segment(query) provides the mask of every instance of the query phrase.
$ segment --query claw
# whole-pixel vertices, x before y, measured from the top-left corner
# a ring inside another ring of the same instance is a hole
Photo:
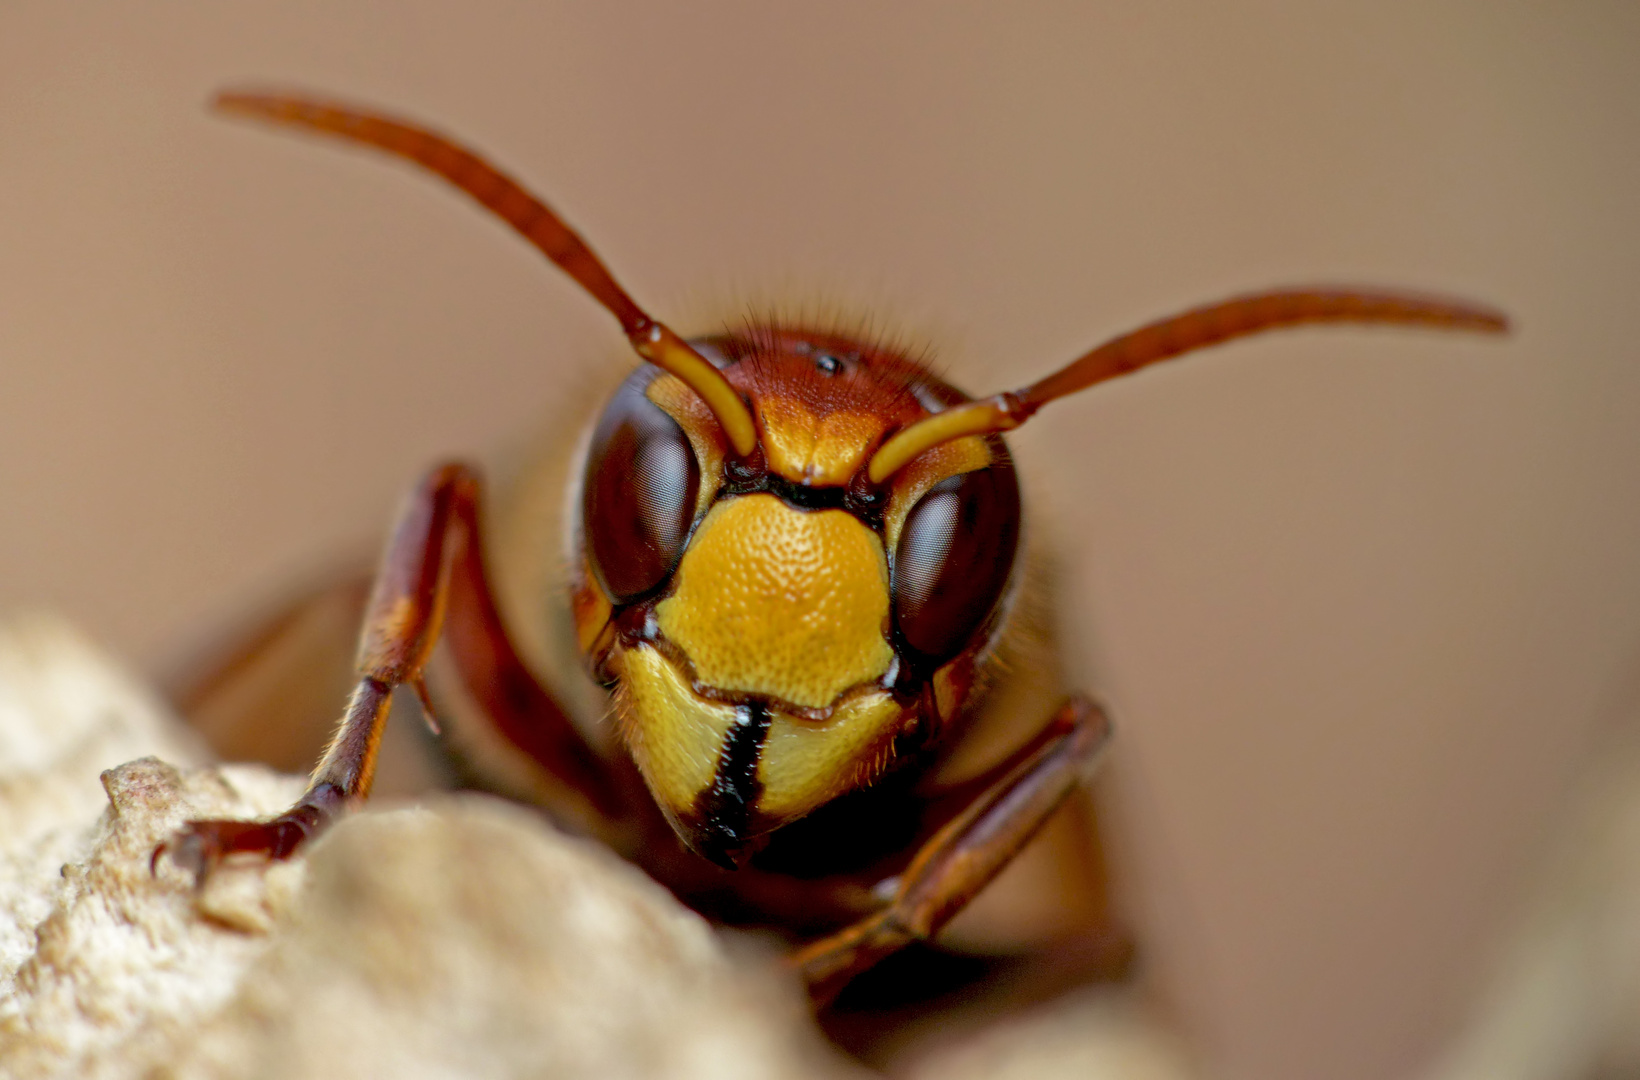
[[[196,887],[202,886],[214,868],[228,856],[239,854],[259,855],[269,860],[285,860],[296,852],[325,822],[326,816],[316,807],[305,804],[268,821],[206,820],[189,821],[170,837],[156,846],[150,860],[150,874],[156,874],[159,860],[168,854],[174,864],[194,875]]]
[[[197,885],[202,885],[210,869],[219,861],[223,852],[220,843],[208,843],[203,826],[241,824],[236,822],[191,821],[186,823],[170,837],[156,845],[150,859],[150,876],[157,876],[157,868],[161,859],[169,855],[173,864],[195,876]],[[205,852],[210,847],[210,856]]]
[[[435,737],[442,735],[442,727],[426,684],[424,680],[418,677],[410,682],[419,700],[424,721],[431,734]]]

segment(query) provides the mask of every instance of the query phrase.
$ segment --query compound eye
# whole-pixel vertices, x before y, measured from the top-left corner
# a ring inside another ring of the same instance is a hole
[[[612,602],[624,605],[655,591],[669,579],[681,556],[692,520],[700,474],[693,450],[680,425],[644,395],[655,373],[641,368],[620,387],[603,413],[590,443],[582,494],[582,526],[593,571]]]
[[[1004,457],[990,467],[949,478],[929,490],[913,507],[906,519],[896,548],[893,593],[896,622],[902,641],[929,663],[939,664],[959,654],[979,631],[996,606],[1011,576],[1019,535],[1019,492],[1013,466]]]

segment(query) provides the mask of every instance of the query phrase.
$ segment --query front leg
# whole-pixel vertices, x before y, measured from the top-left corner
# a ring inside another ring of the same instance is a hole
[[[285,859],[344,810],[362,802],[369,794],[380,740],[395,687],[410,685],[429,708],[422,673],[448,617],[455,661],[474,696],[506,736],[563,782],[568,815],[589,822],[620,815],[623,803],[597,757],[514,650],[501,623],[487,578],[479,521],[479,480],[470,466],[451,464],[435,469],[408,498],[387,548],[370,597],[356,665],[360,678],[332,740],[313,773],[308,790],[292,809],[267,822],[193,821],[154,851],[154,862],[168,852],[177,863],[202,875],[225,856],[245,851]]]
[[[786,963],[803,977],[817,1006],[827,1003],[854,977],[906,945],[929,940],[988,885],[1024,847],[1089,772],[1110,735],[1111,725],[1103,710],[1084,697],[1073,697],[1055,713],[1039,738],[1019,754],[1018,762],[924,844],[902,875],[893,899],[880,911],[792,954]]]

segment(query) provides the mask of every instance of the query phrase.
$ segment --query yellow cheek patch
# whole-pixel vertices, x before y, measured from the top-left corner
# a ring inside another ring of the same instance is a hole
[[[690,816],[698,795],[712,783],[724,741],[738,718],[735,707],[704,700],[694,694],[685,678],[651,646],[640,646],[621,654],[617,707],[621,715],[624,740],[657,802],[675,819]]]
[[[646,397],[676,421],[689,440],[700,466],[701,488],[697,495],[697,507],[708,505],[721,485],[723,459],[727,444],[722,428],[699,395],[674,375],[662,374],[654,379],[646,390]]]
[[[910,511],[929,489],[950,477],[984,468],[991,464],[990,450],[985,441],[977,436],[969,436],[930,449],[917,457],[894,477],[889,505],[884,516],[885,541],[890,551],[896,546],[906,518]]]
[[[861,467],[866,455],[886,428],[886,422],[878,416],[859,412],[837,412],[820,419],[800,402],[784,397],[768,397],[759,402],[759,414],[763,428],[762,443],[770,469],[787,480],[819,486],[839,486],[847,483]]]
[[[889,694],[882,692],[858,695],[839,705],[827,722],[817,723],[774,713],[757,772],[763,790],[756,807],[760,815],[783,821],[802,816],[836,796],[872,781],[880,771],[903,713]]]
[[[889,606],[886,561],[880,539],[855,518],[839,509],[804,513],[766,493],[720,501],[702,522],[674,574],[675,592],[656,607],[659,629],[688,656],[700,682],[720,690],[765,694],[800,707],[825,709],[850,687],[882,677],[894,657],[885,636]]]

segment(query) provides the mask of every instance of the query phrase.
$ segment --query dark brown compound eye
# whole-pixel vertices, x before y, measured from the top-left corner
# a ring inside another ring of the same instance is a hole
[[[627,379],[608,404],[592,436],[582,490],[582,525],[592,567],[607,595],[615,604],[629,604],[665,584],[679,561],[690,529],[701,474],[692,448],[680,425],[644,395],[655,373],[642,368]]]
[[[1004,457],[990,467],[949,478],[929,490],[908,513],[898,541],[893,576],[893,603],[900,639],[926,663],[940,664],[966,648],[997,604],[1011,576],[1019,537],[1019,492],[1012,464]]]

